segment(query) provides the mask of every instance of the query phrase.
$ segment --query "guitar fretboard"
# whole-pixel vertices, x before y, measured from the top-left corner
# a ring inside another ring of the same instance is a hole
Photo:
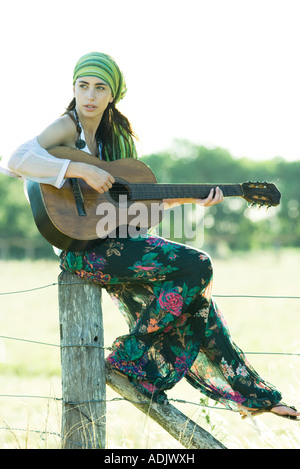
[[[222,184],[218,185],[214,184],[172,184],[149,183],[145,184],[129,184],[130,194],[130,198],[133,200],[147,200],[151,199],[156,200],[171,198],[169,199],[178,198],[206,198],[212,188],[216,189],[218,187],[221,189],[225,197],[232,196],[243,196],[243,192],[240,184]]]

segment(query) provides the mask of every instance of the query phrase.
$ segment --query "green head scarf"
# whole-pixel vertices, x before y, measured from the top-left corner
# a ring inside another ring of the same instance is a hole
[[[106,82],[110,86],[115,104],[119,102],[125,95],[127,91],[125,80],[123,74],[116,63],[113,58],[106,54],[97,52],[92,52],[81,57],[75,65],[73,76],[73,85],[79,77],[88,76],[98,77]],[[122,158],[137,158],[137,151],[132,137],[123,127],[112,120],[112,132],[113,132],[111,144],[104,144],[103,149],[103,158],[107,160],[114,160]]]
[[[122,73],[118,66],[115,62],[112,57],[103,53],[93,52],[81,57],[76,64],[73,75],[73,85],[79,77],[88,76],[98,77],[106,82],[110,86],[115,103],[119,102],[125,95],[127,90],[125,81]]]

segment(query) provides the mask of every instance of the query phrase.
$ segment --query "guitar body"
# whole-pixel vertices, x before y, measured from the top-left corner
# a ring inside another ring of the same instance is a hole
[[[275,185],[271,183],[250,182],[238,184],[159,184],[150,168],[141,161],[134,159],[122,159],[111,162],[106,162],[77,149],[66,147],[55,147],[47,151],[58,158],[94,165],[112,174],[115,180],[112,188],[107,192],[100,194],[89,186],[83,179],[68,178],[60,189],[48,184],[41,184],[31,181],[27,181],[27,190],[35,222],[40,232],[47,241],[60,249],[68,251],[81,251],[92,247],[107,236],[120,237],[134,236],[146,231],[150,227],[158,225],[163,217],[163,199],[203,199],[207,197],[211,189],[218,187],[222,190],[224,197],[242,197],[251,204],[257,204],[261,206],[275,206],[279,204],[281,195]]]
[[[137,217],[137,211],[133,205],[137,202],[128,200],[125,207],[123,202],[120,206],[117,200],[111,196],[109,192],[102,194],[95,191],[82,179],[78,179],[84,203],[85,215],[81,217],[78,213],[70,180],[68,178],[59,190],[53,186],[27,180],[27,190],[34,219],[38,229],[45,239],[60,249],[70,251],[80,251],[94,246],[102,238],[107,237],[107,229],[99,225],[100,216],[96,212],[97,206],[111,207],[111,214],[101,213],[107,218],[111,231],[126,225]],[[122,190],[121,194],[128,187],[128,183],[138,181],[143,184],[156,183],[156,179],[150,168],[139,160],[131,159],[125,159],[108,162],[103,161],[82,151],[67,147],[55,147],[48,152],[58,158],[69,159],[75,162],[82,162],[94,165],[112,174]],[[139,224],[142,229],[147,229],[154,223],[150,216],[152,202],[156,204],[163,201],[153,200],[142,201],[148,209],[139,216]],[[163,215],[160,209],[160,216],[155,220],[158,224],[161,220]],[[127,212],[130,205],[132,214]],[[146,216],[142,217],[145,212]]]

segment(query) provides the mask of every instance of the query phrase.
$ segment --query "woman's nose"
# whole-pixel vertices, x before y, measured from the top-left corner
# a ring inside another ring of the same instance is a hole
[[[95,90],[92,88],[91,87],[88,91],[88,98],[91,100],[95,99]]]

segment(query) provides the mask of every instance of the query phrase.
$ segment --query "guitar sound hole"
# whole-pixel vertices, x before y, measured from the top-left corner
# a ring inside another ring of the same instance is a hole
[[[114,202],[119,203],[125,202],[129,200],[130,198],[130,192],[127,186],[126,185],[119,182],[115,182],[109,192],[110,196]]]

